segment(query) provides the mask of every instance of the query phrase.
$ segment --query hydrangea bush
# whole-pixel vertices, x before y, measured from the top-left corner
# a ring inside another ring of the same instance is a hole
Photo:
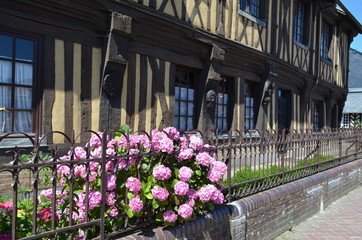
[[[194,134],[184,138],[173,126],[162,130],[153,130],[150,135],[137,135],[118,133],[114,137],[104,136],[100,133],[93,135],[85,147],[75,147],[73,151],[58,159],[57,172],[60,186],[63,188],[55,193],[50,189],[42,191],[39,196],[40,209],[37,214],[39,220],[43,226],[50,225],[52,213],[52,198],[55,197],[56,220],[59,226],[65,226],[71,220],[76,223],[80,223],[100,218],[100,210],[102,197],[101,190],[101,157],[104,149],[107,156],[105,167],[106,175],[105,180],[106,194],[105,199],[108,231],[112,231],[112,225],[122,228],[129,224],[135,224],[139,221],[149,219],[155,219],[167,226],[173,225],[194,219],[198,215],[214,209],[214,204],[221,204],[224,200],[223,190],[221,182],[222,177],[227,171],[227,166],[222,162],[217,161],[212,147],[203,143],[202,139]],[[94,159],[94,161],[81,162],[73,165],[73,170],[68,162],[71,158],[75,160]],[[87,238],[97,236],[98,229],[94,228],[87,231]],[[102,148],[102,137],[107,138],[107,150]],[[81,240],[84,234],[79,230],[77,238]],[[73,198],[70,200],[70,191],[73,191]],[[128,217],[127,224],[125,218],[126,214]]]

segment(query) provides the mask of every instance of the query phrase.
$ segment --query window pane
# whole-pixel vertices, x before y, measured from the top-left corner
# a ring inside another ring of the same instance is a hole
[[[0,83],[11,83],[12,81],[12,63],[8,61],[1,61],[0,59]]]
[[[186,102],[180,102],[180,115],[187,115],[187,106]]]
[[[175,105],[175,115],[179,115],[180,114],[179,111],[179,102],[176,102]]]
[[[194,109],[193,102],[189,102],[188,105],[188,114],[186,115],[191,116],[193,116],[193,109],[194,111],[193,107]]]
[[[12,52],[13,46],[12,38],[7,36],[1,35],[0,36],[0,57],[8,58],[12,58]]]
[[[0,133],[6,133],[10,132],[10,112],[8,112],[0,111]]]
[[[180,117],[180,127],[179,125],[180,130],[187,130],[186,127],[186,117]]]
[[[32,61],[33,59],[33,41],[31,41],[23,39],[16,39],[16,59],[19,60]]]
[[[194,99],[194,89],[190,89],[192,88],[188,89],[188,99],[189,101],[193,101]]]
[[[32,113],[30,112],[20,111],[22,112],[14,112],[14,131],[17,132],[26,132],[24,133],[32,132],[31,126],[32,124]]]
[[[11,108],[11,87],[5,86],[0,86],[0,106],[3,107],[7,108]]]
[[[175,99],[180,99],[180,87],[177,87],[176,85],[175,90]]]
[[[193,121],[191,117],[190,117],[186,120],[188,120],[187,125],[187,130],[194,130],[193,127]]]
[[[181,87],[180,99],[183,100],[187,100],[187,88],[185,88]]]
[[[15,82],[16,84],[27,85],[32,85],[33,81],[32,79],[33,77],[33,66],[32,64],[16,63],[15,70]]]
[[[15,87],[15,102],[14,107],[17,109],[32,109],[32,89],[30,88]]]

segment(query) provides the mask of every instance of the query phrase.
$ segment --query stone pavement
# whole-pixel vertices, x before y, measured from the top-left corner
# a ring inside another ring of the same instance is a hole
[[[362,185],[360,187],[333,203],[323,211],[295,227],[291,222],[291,231],[287,231],[273,240],[344,240],[351,239],[355,240],[362,239]]]

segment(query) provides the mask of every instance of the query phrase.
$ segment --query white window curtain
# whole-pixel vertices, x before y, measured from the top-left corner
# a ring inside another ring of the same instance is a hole
[[[0,107],[10,108],[11,106],[11,87],[9,86],[1,85],[1,83],[11,83],[12,79],[12,66],[11,62],[7,61],[0,61]],[[5,111],[1,111],[0,114],[0,133],[5,133],[10,131],[10,112]]]

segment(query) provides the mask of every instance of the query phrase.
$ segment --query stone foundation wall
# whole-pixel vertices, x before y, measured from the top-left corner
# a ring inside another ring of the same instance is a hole
[[[208,239],[217,240],[221,239],[270,240],[288,230],[289,226],[294,226],[302,222],[316,214],[338,199],[360,186],[362,183],[362,160],[358,160],[296,181],[238,200],[226,205],[220,206],[213,212],[196,220],[179,227],[150,229],[118,239],[159,239]]]

